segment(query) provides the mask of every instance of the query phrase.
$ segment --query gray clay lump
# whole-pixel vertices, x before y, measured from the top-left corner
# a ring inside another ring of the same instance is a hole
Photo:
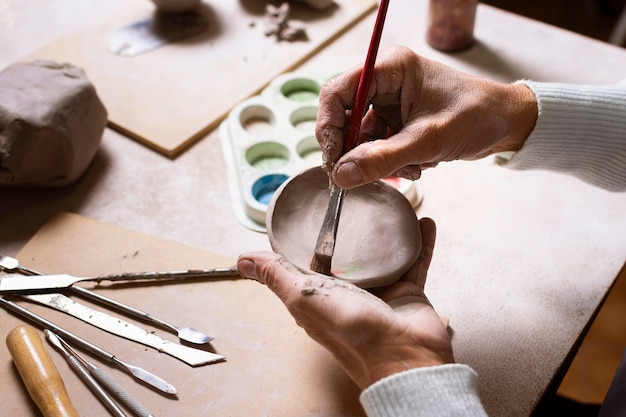
[[[37,61],[30,63],[16,63],[0,72],[0,187],[56,187],[70,184],[83,174],[96,154],[107,120],[107,113],[92,84],[87,78],[83,70],[69,64],[61,64],[49,61]]]

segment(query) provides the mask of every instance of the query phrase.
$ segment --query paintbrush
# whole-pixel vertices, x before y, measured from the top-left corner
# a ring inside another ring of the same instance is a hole
[[[378,11],[364,66],[360,76],[353,109],[347,130],[343,148],[343,155],[357,145],[357,139],[366,107],[368,92],[373,73],[375,61],[379,46],[388,6],[389,0],[381,0]],[[309,269],[329,276],[335,247],[336,235],[345,191],[333,183],[331,187],[329,204],[318,236],[313,257]]]

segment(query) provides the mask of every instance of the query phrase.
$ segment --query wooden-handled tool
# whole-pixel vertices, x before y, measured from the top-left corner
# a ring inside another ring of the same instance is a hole
[[[71,402],[62,379],[54,363],[45,349],[41,339],[34,327],[22,325],[13,329],[6,338],[7,347],[31,397],[45,417],[80,417]]]

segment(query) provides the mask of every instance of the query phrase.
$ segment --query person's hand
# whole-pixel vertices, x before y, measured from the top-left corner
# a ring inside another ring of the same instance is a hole
[[[412,368],[440,365],[454,361],[449,334],[439,317],[426,298],[423,291],[434,245],[436,231],[434,222],[430,219],[421,219],[423,246],[419,259],[401,279],[390,286],[376,290],[380,298],[349,283],[320,274],[301,271],[280,256],[269,252],[257,252],[241,254],[236,265],[242,275],[267,285],[283,302],[296,321],[310,337],[328,349],[338,360],[348,374],[360,388],[364,389],[381,378]],[[399,305],[394,309],[384,301]]]
[[[435,166],[440,162],[461,159],[477,159],[495,152],[519,150],[534,127],[537,115],[537,103],[533,92],[524,85],[501,83],[469,75],[418,55],[404,47],[391,47],[381,53],[376,64],[368,96],[371,106],[364,116],[356,147],[342,156],[344,137],[351,113],[362,67],[355,68],[327,82],[321,89],[316,127],[316,135],[322,149],[324,165],[337,185],[347,189],[392,175],[405,177],[414,180],[420,177],[422,169]]]

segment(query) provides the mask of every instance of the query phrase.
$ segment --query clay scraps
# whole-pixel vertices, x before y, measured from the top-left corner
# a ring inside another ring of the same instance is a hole
[[[266,37],[267,36],[275,35],[278,41],[286,40],[287,41],[307,40],[308,38],[304,27],[290,25],[289,18],[290,7],[288,3],[283,3],[277,7],[271,4],[266,5],[266,13],[269,19],[268,26],[265,32]]]

